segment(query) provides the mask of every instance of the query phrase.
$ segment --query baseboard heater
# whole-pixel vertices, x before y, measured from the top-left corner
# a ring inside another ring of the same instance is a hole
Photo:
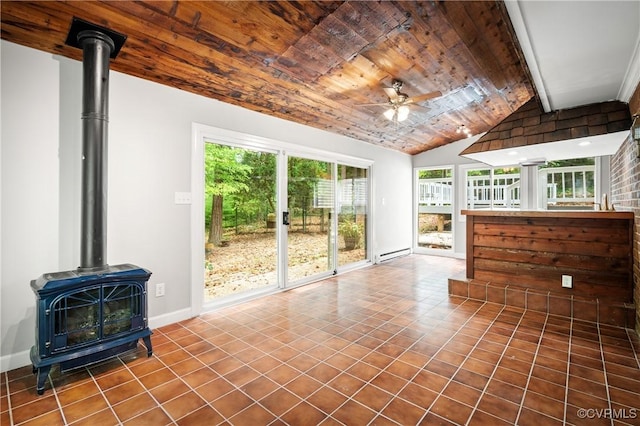
[[[405,249],[401,249],[381,254],[377,256],[377,262],[375,263],[379,263],[394,259],[399,257],[404,256],[411,254],[411,249],[409,248],[403,248]]]

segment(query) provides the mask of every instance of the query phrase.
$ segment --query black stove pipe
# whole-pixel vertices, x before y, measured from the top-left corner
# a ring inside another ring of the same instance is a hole
[[[78,34],[78,43],[83,47],[83,88],[82,111],[82,190],[81,263],[78,269],[82,271],[95,271],[106,267],[107,200],[108,106],[109,59],[114,47],[113,40],[101,32],[86,29]]]
[[[71,46],[83,49],[82,133],[82,178],[81,211],[81,261],[78,272],[95,272],[108,268],[106,259],[107,211],[108,102],[110,58],[115,58],[126,39],[124,35],[74,17],[65,43]]]

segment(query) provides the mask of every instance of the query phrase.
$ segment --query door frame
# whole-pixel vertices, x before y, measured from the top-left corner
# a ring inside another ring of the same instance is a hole
[[[420,254],[438,255],[445,256],[450,256],[455,253],[456,245],[456,220],[457,204],[456,181],[457,177],[456,168],[452,165],[446,165],[442,166],[434,166],[414,167],[413,172],[413,223],[412,229],[413,235],[413,252]],[[420,171],[427,170],[440,170],[443,169],[450,169],[452,177],[451,223],[451,227],[452,245],[450,249],[437,249],[421,247],[419,244],[419,227],[418,223],[419,217],[419,177]]]
[[[191,231],[191,245],[190,249],[191,267],[191,284],[190,288],[191,298],[191,316],[197,316],[205,311],[223,306],[223,302],[204,306],[204,233],[202,227],[204,223],[204,145],[207,141],[225,144],[237,147],[273,153],[277,153],[277,164],[278,176],[276,185],[277,197],[276,203],[278,211],[276,234],[278,245],[278,287],[271,292],[275,292],[301,285],[326,277],[316,277],[304,282],[298,282],[288,287],[286,265],[287,259],[287,232],[282,223],[281,213],[287,209],[287,176],[286,169],[288,156],[294,156],[333,163],[333,168],[338,163],[359,167],[369,168],[369,195],[372,189],[373,160],[369,160],[321,150],[285,142],[198,123],[192,123],[191,174]],[[372,255],[371,240],[368,245],[366,263],[370,263]],[[373,241],[372,217],[369,217],[368,234]],[[248,300],[253,297],[249,295],[245,298],[235,298],[228,304],[234,304],[244,300]],[[369,198],[369,216],[373,214],[372,202]],[[333,233],[337,228],[333,226]]]

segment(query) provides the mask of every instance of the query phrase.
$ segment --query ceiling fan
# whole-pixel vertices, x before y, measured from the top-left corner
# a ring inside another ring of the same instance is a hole
[[[383,114],[388,120],[396,122],[401,122],[407,119],[409,114],[409,105],[414,104],[438,97],[442,95],[441,91],[436,91],[427,93],[413,97],[410,97],[406,94],[401,92],[404,83],[400,80],[394,80],[391,87],[387,87],[383,88],[389,99],[386,103],[363,104],[359,106],[387,106],[388,108]]]

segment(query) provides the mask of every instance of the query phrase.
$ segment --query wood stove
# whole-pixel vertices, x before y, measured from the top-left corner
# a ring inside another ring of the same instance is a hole
[[[126,39],[124,35],[82,20],[74,18],[65,44],[83,49],[82,146],[81,263],[76,270],[44,274],[30,284],[37,298],[36,343],[32,348],[30,355],[34,373],[37,373],[37,393],[42,394],[52,365],[59,364],[63,371],[100,361],[135,348],[139,339],[143,339],[149,357],[152,353],[150,337],[151,332],[147,324],[147,293],[146,286],[151,272],[132,264],[108,265],[105,260],[106,246],[106,213],[108,94],[109,60],[115,58]]]
[[[97,362],[135,348],[139,339],[143,339],[149,356],[153,353],[150,338],[151,332],[147,326],[146,284],[151,274],[146,270],[130,264],[122,264],[108,267],[99,274],[74,271],[60,272],[44,274],[30,284],[37,297],[37,320],[36,343],[31,350],[31,359],[37,378],[37,390],[40,395],[44,392],[45,382],[53,364],[59,364],[62,371]]]

